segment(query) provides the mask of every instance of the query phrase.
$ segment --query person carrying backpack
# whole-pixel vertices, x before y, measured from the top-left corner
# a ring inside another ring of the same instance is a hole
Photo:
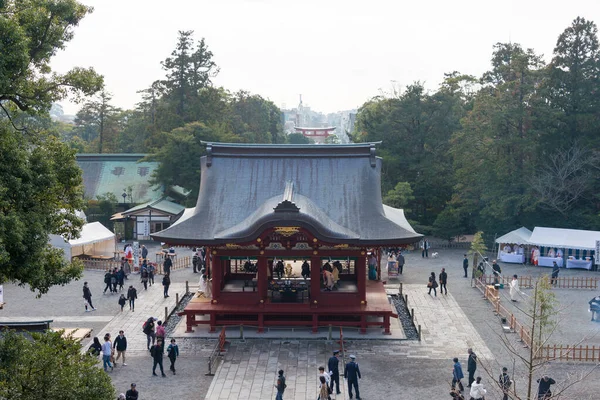
[[[146,321],[143,326],[143,333],[146,334],[147,338],[147,349],[150,350],[150,344],[154,345],[155,341],[156,341],[155,328],[155,320],[157,320],[153,317],[149,317]]]

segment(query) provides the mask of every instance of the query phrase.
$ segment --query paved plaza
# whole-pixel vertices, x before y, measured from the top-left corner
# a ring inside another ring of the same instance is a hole
[[[288,387],[283,399],[315,399],[317,391],[316,374],[319,365],[325,365],[333,350],[339,348],[337,330],[333,330],[331,341],[327,328],[321,328],[316,336],[308,330],[273,330],[259,335],[250,328],[245,329],[244,340],[240,340],[239,328],[228,329],[229,344],[213,378],[206,375],[208,357],[216,343],[215,335],[184,335],[181,320],[175,333],[182,354],[177,362],[177,376],[167,371],[167,378],[151,376],[152,361],[146,350],[146,339],[141,328],[143,321],[151,315],[163,319],[165,306],[173,309],[176,292],[183,293],[186,279],[194,287],[198,277],[189,268],[172,273],[171,297],[164,299],[160,283],[145,291],[134,274],[126,284],[134,284],[140,293],[135,312],[120,313],[116,295],[102,295],[102,272],[86,271],[83,278],[90,283],[97,312],[84,313],[81,295],[82,281],[54,288],[40,299],[25,288],[5,284],[6,308],[2,311],[1,318],[54,319],[53,326],[94,328],[93,335],[102,336],[106,331],[116,335],[120,329],[125,330],[129,345],[127,366],[118,366],[110,375],[118,392],[123,392],[135,381],[143,399],[175,398],[182,399],[269,399],[275,398],[274,385],[278,369],[285,369]],[[422,259],[419,253],[408,253],[404,276],[387,281],[388,292],[397,292],[399,283],[403,282],[403,294],[408,295],[408,308],[414,308],[416,321],[422,328],[423,341],[398,340],[401,334],[386,336],[372,328],[367,336],[345,329],[346,363],[349,354],[355,354],[363,376],[360,382],[361,397],[365,399],[443,399],[447,398],[453,357],[458,356],[466,371],[466,349],[471,346],[481,358],[479,373],[483,377],[489,399],[501,399],[491,380],[496,379],[502,365],[507,365],[519,391],[524,387],[524,369],[518,362],[514,365],[500,339],[501,326],[490,305],[462,274],[462,251],[441,251],[438,259]],[[590,321],[586,303],[595,293],[590,290],[554,290],[562,305],[569,308],[561,313],[566,322],[557,333],[557,341],[587,337],[587,343],[600,345],[600,339],[597,335],[600,325]],[[585,372],[592,366],[567,363],[550,363],[539,370],[539,374],[547,372],[558,382],[557,387],[565,386],[574,374]],[[592,399],[600,388],[600,372],[594,371],[585,381],[573,387],[565,398]],[[448,295],[428,296],[425,281],[431,271],[438,273],[443,266],[448,271]],[[504,275],[515,273],[526,275],[548,273],[547,269],[501,264]],[[576,270],[560,270],[566,276],[598,276],[596,272]],[[392,332],[401,332],[401,325],[393,319]],[[336,399],[348,399],[347,390],[343,384],[343,392]],[[492,378],[483,368],[490,369]],[[168,358],[164,365],[168,371]]]

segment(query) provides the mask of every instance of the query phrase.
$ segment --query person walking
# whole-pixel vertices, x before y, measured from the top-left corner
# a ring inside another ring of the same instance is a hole
[[[520,291],[518,277],[515,273],[510,283],[510,288],[509,292],[511,300],[511,301],[515,302],[519,301],[517,299],[521,292]]]
[[[285,380],[284,371],[280,369],[278,372],[277,383],[273,386],[276,388],[277,392],[275,400],[283,400],[283,396],[285,389],[287,386],[285,382]]]
[[[141,245],[141,251],[142,259],[147,259],[148,255],[148,250],[145,245]]]
[[[439,275],[440,293],[443,294],[447,295],[447,286],[446,288],[447,282],[447,274],[444,267],[442,269]]]
[[[162,340],[158,339],[155,344],[150,349],[150,353],[153,359],[153,364],[152,375],[157,377],[156,370],[156,366],[159,365],[162,377],[166,377],[163,367],[163,358],[164,348]]]
[[[350,400],[353,396],[352,391],[353,386],[356,393],[356,399],[360,400],[359,387],[358,383],[358,379],[361,379],[361,375],[358,363],[355,362],[356,356],[354,355],[350,355],[351,361],[345,365],[344,378],[347,379],[348,385],[348,390]]]
[[[461,365],[457,357],[456,359],[456,356],[453,360],[454,364],[453,366],[453,370],[452,389],[454,389],[458,383],[458,388],[460,392],[464,392],[464,388],[463,385],[461,381],[464,377],[464,376]]]
[[[486,390],[481,383],[482,378],[481,377],[477,377],[475,382],[473,382],[473,383],[470,390],[470,395],[472,399],[477,400],[484,400],[485,395],[487,392]]]
[[[467,256],[467,254],[464,254],[463,264],[464,274],[464,278],[468,278],[468,272],[469,262]]]
[[[477,368],[477,357],[475,353],[473,352],[471,348],[469,348],[468,351],[468,366],[467,370],[469,373],[468,382],[468,386],[466,387],[471,387],[471,386],[475,379],[474,376],[475,372]]]
[[[165,273],[164,278],[163,276],[162,284],[164,288],[164,298],[170,297],[169,296],[168,292],[171,281],[170,278],[169,273]]]
[[[102,352],[102,345],[99,340],[98,337],[94,337],[93,342],[88,349],[87,353],[93,356],[98,357]]]
[[[115,366],[117,362],[122,355],[122,358],[123,366],[127,366],[126,361],[125,352],[126,354],[127,344],[127,340],[125,336],[124,335],[124,331],[120,329],[118,337],[117,335],[114,342],[113,347],[117,351],[117,355],[115,359]]]
[[[551,385],[556,383],[555,380],[546,375],[536,381],[539,383],[538,392],[538,400],[544,400],[552,398]]]
[[[438,284],[436,280],[436,277],[434,272],[431,272],[431,274],[428,280],[428,282],[427,286],[429,289],[428,294],[430,295],[431,293],[432,288],[434,292],[434,296],[438,297],[437,296],[437,290]]]
[[[499,265],[497,264],[497,260],[493,260],[492,268],[493,272],[494,280],[494,284],[499,284],[499,280],[501,275],[501,269]]]
[[[149,263],[148,265],[147,263],[148,279],[149,285],[152,286],[155,282],[156,267],[155,266],[153,263]]]
[[[163,263],[163,273],[166,274],[170,274],[170,273],[172,266],[172,261],[171,256],[167,255],[165,255],[165,259]]]
[[[405,262],[405,258],[401,252],[399,252],[397,257],[398,267],[399,274],[401,274],[403,273],[403,269]]]
[[[429,242],[425,239],[423,239],[421,243],[422,257],[423,258],[427,257],[428,259],[428,251],[430,247],[430,246]]]
[[[139,394],[139,393],[136,388],[136,384],[134,383],[131,384],[131,389],[126,392],[126,397],[125,395],[126,400],[138,400]]]
[[[140,277],[143,284],[145,290],[147,290],[148,286],[149,275],[148,270],[148,266],[145,264],[143,264],[141,268]]]
[[[107,290],[110,290],[112,293],[111,282],[111,278],[112,274],[110,270],[107,270],[107,271],[104,276],[104,282],[106,286],[105,287],[103,291],[103,294],[105,294]]]
[[[166,334],[166,332],[165,328],[162,323],[163,322],[159,320],[157,323],[156,330],[156,336],[157,340],[160,339],[164,342]]]
[[[179,351],[178,346],[175,339],[173,339],[175,338],[171,339],[170,344],[167,349],[167,354],[169,358],[170,362],[170,369],[173,373],[175,376],[176,372],[175,365],[176,360],[179,355]]]
[[[134,285],[130,285],[127,294],[127,298],[129,302],[130,310],[130,311],[134,312],[135,310],[135,301],[137,298],[137,290],[132,286]]]
[[[147,337],[147,349],[150,350],[150,344],[154,345],[156,340],[155,329],[155,318],[153,317],[149,317],[143,326],[143,333],[145,333]]]
[[[503,393],[503,397],[502,400],[507,400],[509,399],[508,394],[512,382],[507,372],[508,371],[506,367],[502,367],[502,374],[500,374],[498,381]]]
[[[117,274],[117,283],[119,287],[119,291],[122,291],[124,286],[125,274],[125,272],[122,266],[121,266],[118,271]]]
[[[553,269],[552,271],[550,284],[553,286],[556,286],[560,269],[556,261],[553,261]]]
[[[333,393],[334,385],[336,385],[336,395],[341,393],[340,389],[339,376],[339,360],[338,356],[340,352],[339,350],[334,350],[332,357],[329,358],[328,362],[328,366],[330,377],[330,388]]]
[[[330,389],[328,385],[327,386],[327,381],[325,377],[323,376],[319,376],[319,382],[318,380],[319,385],[318,390],[318,396],[317,400],[330,400],[331,398],[329,395]]]
[[[111,293],[117,293],[117,289],[118,279],[117,274],[117,270],[116,268],[112,270],[111,275]]]
[[[121,294],[119,300],[118,299],[118,304],[119,304],[121,308],[121,312],[123,312],[125,304],[126,304],[127,299],[126,299],[124,294]]]
[[[108,335],[104,337],[104,342],[102,345],[102,349],[103,367],[105,372],[107,372],[109,367],[112,372],[113,368],[113,365],[111,364],[112,348],[110,340],[110,338]]]
[[[91,291],[88,286],[88,281],[84,282],[83,291],[83,297],[85,300],[85,304],[84,302],[86,312],[93,311],[97,310],[95,309],[92,303],[92,295]],[[90,308],[91,306],[91,310],[88,310],[88,304]]]
[[[327,388],[329,388],[330,382],[330,377],[329,373],[325,372],[325,368],[322,366],[321,365],[318,369],[319,373],[318,374],[318,378],[321,377],[323,377],[324,378],[326,382]],[[318,385],[320,388],[320,383]]]

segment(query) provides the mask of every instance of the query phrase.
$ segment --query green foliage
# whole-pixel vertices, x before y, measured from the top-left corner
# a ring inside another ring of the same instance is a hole
[[[68,399],[109,400],[114,399],[116,395],[109,376],[99,368],[97,358],[80,352],[80,344],[71,339],[63,339],[60,332],[32,333],[30,339],[12,331],[3,331],[0,340],[0,398],[7,399],[33,400],[42,399]]]
[[[285,142],[288,144],[310,144],[311,140],[300,133],[291,133],[286,136],[286,138]]]
[[[85,102],[76,115],[75,122],[76,127],[75,131],[83,138],[92,145],[92,152],[105,153],[117,153],[119,148],[118,143],[118,132],[122,130],[119,124],[119,118],[121,110],[112,106],[109,101],[113,98],[110,94],[103,90],[99,95],[97,99]]]
[[[476,232],[473,238],[470,249],[469,253],[475,254],[480,253],[478,254],[484,255],[487,250],[488,250],[485,244],[482,231],[477,231],[479,232]]]
[[[121,201],[112,193],[106,193],[103,195],[98,195],[96,199],[92,199],[88,200],[84,211],[89,222],[93,222],[97,221],[102,223],[103,225],[112,230],[114,224],[111,218],[116,212],[117,204]]]
[[[75,68],[64,74],[52,73],[50,66],[50,59],[58,50],[63,49],[73,36],[73,29],[87,13],[91,12],[91,8],[83,5],[74,0],[53,1],[47,0],[8,0],[0,3],[0,46],[2,53],[0,60],[0,102],[7,101],[23,112],[34,114],[49,111],[51,103],[72,94],[78,98],[82,95],[91,95],[100,89],[103,83],[102,78],[95,73],[93,69]]]
[[[39,294],[46,293],[51,286],[65,284],[81,275],[82,267],[79,263],[68,264],[64,261],[62,251],[50,248],[48,242],[48,234],[59,234],[69,239],[77,236],[83,223],[74,213],[83,206],[81,171],[75,162],[74,151],[45,131],[32,133],[29,128],[44,129],[49,126],[48,112],[53,102],[63,98],[70,93],[76,96],[93,94],[102,87],[102,78],[91,69],[76,68],[64,74],[52,73],[50,66],[51,57],[73,37],[73,29],[91,9],[73,0],[54,1],[46,0],[24,0],[20,1],[3,1],[0,5],[0,46],[2,53],[0,60],[0,105],[7,118],[0,121],[0,282],[16,282],[28,286]]]
[[[75,211],[83,208],[81,171],[75,161],[74,151],[51,136],[39,135],[38,137],[26,136],[3,123],[0,127],[0,282],[12,281],[30,285],[31,289],[44,293],[53,285],[64,284],[81,275],[81,268],[77,265],[66,265],[61,252],[48,246],[48,234],[60,234],[67,238],[77,237],[83,221],[75,216]]]
[[[388,191],[388,192],[383,199],[383,203],[395,208],[402,208],[405,212],[409,212],[408,205],[414,200],[413,191],[409,183],[407,182],[398,182],[395,186],[393,190]]]

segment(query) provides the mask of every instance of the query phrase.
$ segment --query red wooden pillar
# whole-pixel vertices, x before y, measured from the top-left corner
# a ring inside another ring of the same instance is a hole
[[[318,333],[318,313],[317,315],[316,313],[312,315],[312,333]]]
[[[186,314],[186,323],[187,327],[186,332],[190,333],[193,332],[194,332],[193,325],[194,327],[195,318],[195,314],[191,313],[187,313],[189,314]]]
[[[212,276],[212,297],[213,301],[218,300],[220,296],[221,290],[221,284],[222,270],[221,272],[222,266],[218,264],[221,261],[219,257],[218,263],[214,258],[211,262]],[[217,270],[215,272],[215,265]],[[214,254],[213,257],[217,257]]]
[[[312,256],[310,264],[311,269],[310,298],[310,302],[311,306],[317,306],[319,301],[321,297],[321,288],[320,284],[321,280],[321,271],[320,273],[321,262],[320,257],[316,256]],[[317,303],[314,302],[317,301]]]
[[[258,316],[258,333],[264,333],[264,315],[263,313],[259,313]]]
[[[257,289],[259,296],[259,301],[262,300],[266,302],[268,295],[268,288],[267,284],[268,282],[267,269],[268,271],[267,258],[264,256],[257,256]]]
[[[359,297],[361,302],[366,302],[366,256],[363,255],[358,257],[355,263],[356,269],[357,286],[358,290]]]
[[[361,317],[361,321],[360,334],[366,334],[367,332],[367,318],[366,314],[362,314]]]
[[[390,316],[386,314],[385,316],[384,314],[384,334],[389,335],[391,334],[390,327]]]
[[[210,327],[209,332],[213,333],[214,331],[215,333],[216,319],[216,315],[213,313],[211,313],[210,316]]]

